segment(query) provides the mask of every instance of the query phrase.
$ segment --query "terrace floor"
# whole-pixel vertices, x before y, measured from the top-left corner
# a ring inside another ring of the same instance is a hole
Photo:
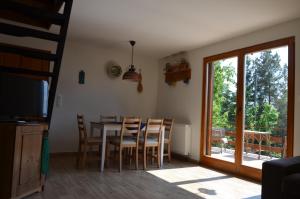
[[[269,156],[267,156],[261,155],[259,159],[259,155],[254,153],[247,153],[247,155],[244,151],[243,156],[243,165],[255,168],[262,169],[262,164],[263,162],[277,159],[278,158],[272,158]],[[225,151],[223,147],[222,153],[220,147],[212,147],[211,152],[211,157],[218,159],[225,160],[225,161],[234,162],[234,153],[235,151],[231,149],[226,149]]]

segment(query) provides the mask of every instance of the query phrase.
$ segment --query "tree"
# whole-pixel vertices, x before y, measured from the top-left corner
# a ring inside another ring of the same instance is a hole
[[[257,122],[256,118],[258,109],[259,108],[258,105],[254,105],[252,106],[248,106],[248,109],[247,107],[245,111],[246,113],[246,119],[245,126],[246,124],[246,129],[253,130],[255,130],[257,126]]]
[[[245,63],[246,70],[245,93],[245,128],[250,130],[265,131],[282,134],[283,132],[278,132],[274,131],[274,127],[286,128],[287,120],[287,81],[288,65],[281,66],[280,62],[281,60],[279,54],[271,52],[273,50],[267,50],[253,56],[246,56]],[[231,129],[235,127],[236,115],[236,73],[234,69],[230,64],[226,66],[222,61],[213,62],[213,109],[212,120],[214,128],[227,128]]]
[[[263,110],[261,115],[260,116],[260,120],[258,121],[260,128],[260,129],[258,130],[263,131],[271,132],[273,128],[277,125],[278,121],[278,117],[279,115],[278,111],[274,108],[274,106],[267,103],[266,102],[263,106]]]
[[[235,121],[235,108],[234,104],[236,99],[236,95],[231,89],[235,84],[234,76],[236,76],[234,68],[231,65],[227,66],[221,66],[221,62],[219,60],[218,62],[214,62],[213,67],[214,71],[213,92],[213,110],[212,119],[214,128],[230,128],[234,125],[229,121]]]
[[[271,131],[270,126],[276,127],[279,123],[281,127],[286,126],[286,111],[287,99],[286,95],[287,91],[287,66],[281,67],[280,63],[281,59],[277,52],[273,54],[271,50],[267,50],[260,53],[258,57],[253,58],[250,56],[246,56],[246,102],[246,122],[245,120],[246,127],[252,130],[256,130],[265,129]],[[278,112],[277,120],[274,114],[274,117],[270,117],[269,113],[265,111],[270,111],[273,113]],[[270,122],[265,120],[270,119]],[[269,104],[272,108],[268,107]]]

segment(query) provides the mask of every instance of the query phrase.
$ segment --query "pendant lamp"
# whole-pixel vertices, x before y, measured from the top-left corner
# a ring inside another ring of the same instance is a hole
[[[135,68],[133,64],[134,48],[134,46],[136,42],[131,40],[130,42],[129,40],[130,45],[132,46],[132,50],[131,65],[129,67],[128,71],[126,71],[123,75],[123,80],[127,80],[135,82],[139,82],[141,78],[141,74],[137,73]]]

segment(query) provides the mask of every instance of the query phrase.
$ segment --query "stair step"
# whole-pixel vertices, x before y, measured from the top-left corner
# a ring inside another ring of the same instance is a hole
[[[18,68],[3,66],[0,65],[0,72],[10,73],[19,74],[26,74],[36,76],[53,77],[54,75],[53,73],[49,72],[38,71],[22,68]]]
[[[65,20],[65,16],[62,14],[61,14],[54,12],[49,12],[48,10],[44,9],[40,9],[20,3],[12,1],[7,1],[1,2],[0,6],[0,10],[12,11],[17,13],[20,14],[24,14],[24,15],[32,17],[33,19],[44,20],[51,23],[52,24],[61,25],[63,24]]]
[[[54,54],[45,52],[41,52],[40,50],[26,48],[22,48],[16,47],[9,45],[0,45],[0,52],[4,52],[8,53],[17,54],[29,57],[40,59],[44,60],[53,61],[57,60],[58,56]]]
[[[48,40],[59,42],[61,37],[60,36],[56,34],[38,30],[33,29],[29,28],[21,27],[9,24],[4,23],[0,23],[0,33],[16,36],[23,37],[33,37]]]

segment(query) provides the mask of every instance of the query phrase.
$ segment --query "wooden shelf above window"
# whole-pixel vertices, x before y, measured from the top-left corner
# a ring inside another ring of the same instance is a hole
[[[165,82],[169,84],[176,83],[174,82],[181,81],[186,81],[191,79],[191,69],[187,69],[183,71],[173,72],[169,72],[165,73]]]
[[[179,63],[181,64],[173,65],[168,65],[166,66],[165,81],[167,84],[172,85],[178,81],[184,81],[186,84],[191,78],[191,68],[189,68],[188,63]]]

